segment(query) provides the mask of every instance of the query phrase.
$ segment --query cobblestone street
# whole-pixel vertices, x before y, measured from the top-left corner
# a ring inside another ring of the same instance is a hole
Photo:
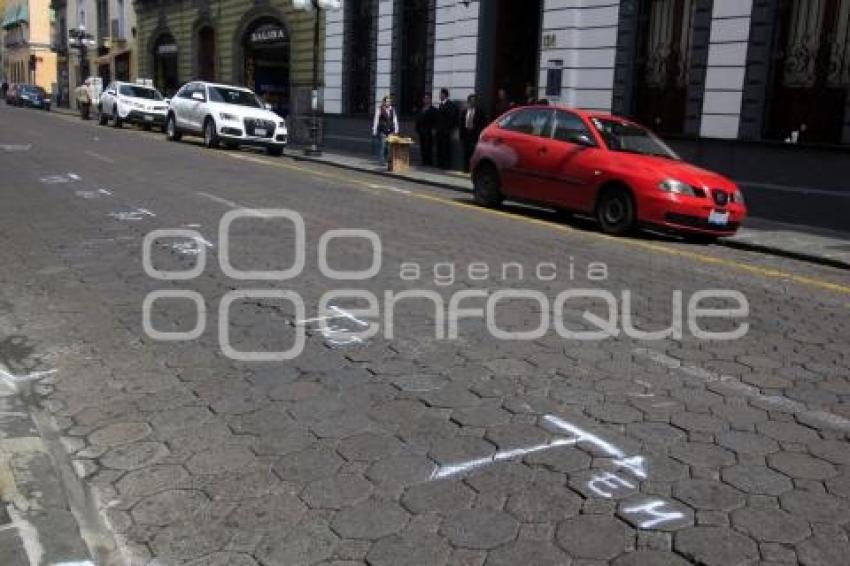
[[[168,143],[161,134],[115,130],[63,116],[0,108],[0,137],[0,148],[0,388],[10,401],[0,408],[32,417],[66,495],[62,518],[71,510],[93,564],[241,566],[347,565],[396,566],[568,565],[579,566],[775,565],[842,566],[850,554],[850,271],[651,234],[612,239],[581,219],[567,222],[549,212],[522,206],[485,210],[456,192],[243,150],[205,150],[198,142]],[[741,305],[717,290],[740,293],[749,310],[699,318],[699,327],[710,332],[746,331],[736,340],[702,339],[688,318],[694,307],[732,309]],[[82,559],[54,548],[50,522],[31,522],[29,543],[50,549],[52,564]],[[277,352],[296,347],[303,336],[303,351],[291,360],[237,361],[225,353]],[[238,272],[284,270],[298,263],[303,248],[303,270],[272,280]],[[181,280],[157,280],[144,271],[144,249],[155,272],[198,272]],[[261,209],[231,223],[226,250],[219,231],[225,213]],[[297,212],[306,229],[301,243],[290,218],[275,218],[279,208]],[[525,332],[527,340],[498,339],[484,321],[505,332]],[[28,564],[26,551],[0,557],[2,565]],[[155,338],[144,322],[160,333],[196,335],[175,342]],[[0,411],[0,442],[14,435],[5,413]],[[360,277],[334,281],[330,271],[369,271]],[[370,229],[381,242],[338,231]],[[608,336],[582,341],[574,335],[607,329]],[[182,237],[149,236],[155,230],[184,230]],[[693,304],[703,290],[715,293]]]

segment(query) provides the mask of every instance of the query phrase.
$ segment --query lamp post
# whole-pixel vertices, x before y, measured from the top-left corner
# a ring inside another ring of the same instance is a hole
[[[313,66],[311,100],[311,114],[312,118],[310,127],[311,143],[309,147],[305,149],[305,154],[317,156],[322,153],[318,143],[319,127],[318,111],[319,107],[319,86],[318,75],[320,16],[321,10],[329,11],[342,9],[342,0],[293,0],[293,8],[304,11],[312,11],[314,15],[313,52]]]
[[[94,36],[86,31],[85,25],[81,24],[78,28],[68,30],[68,42],[69,48],[75,48],[79,50],[80,62],[80,81],[85,80],[86,71],[88,66],[87,55],[87,48],[95,45]]]

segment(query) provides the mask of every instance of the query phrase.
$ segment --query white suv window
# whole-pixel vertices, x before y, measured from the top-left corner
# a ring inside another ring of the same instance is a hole
[[[119,88],[119,93],[124,96],[140,98],[152,100],[162,100],[162,98],[158,91],[151,88],[134,85],[122,84]]]
[[[240,89],[231,88],[220,86],[209,86],[209,101],[230,104],[255,108],[262,108],[263,106],[258,99],[252,92]]]

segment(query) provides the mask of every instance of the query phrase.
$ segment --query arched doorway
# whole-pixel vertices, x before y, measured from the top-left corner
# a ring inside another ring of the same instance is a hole
[[[216,52],[216,38],[214,29],[209,26],[204,26],[198,31],[197,40],[198,49],[197,54],[198,59],[197,64],[197,71],[198,79],[208,81],[216,81],[216,62],[215,58]]]
[[[179,86],[178,67],[178,48],[173,36],[170,34],[166,33],[159,36],[154,44],[153,55],[154,85],[162,92],[164,96],[171,96],[176,92]]]
[[[255,91],[265,102],[272,105],[281,116],[286,116],[290,109],[290,40],[288,32],[281,22],[275,18],[265,17],[259,19],[249,26],[242,39],[242,45],[244,56],[244,84]]]

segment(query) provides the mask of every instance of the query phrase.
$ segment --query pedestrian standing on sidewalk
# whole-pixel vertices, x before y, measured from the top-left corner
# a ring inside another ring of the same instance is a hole
[[[399,132],[399,128],[397,116],[392,104],[391,96],[387,95],[383,99],[381,104],[376,110],[374,118],[372,131],[376,154],[377,159],[383,166],[387,166],[387,157],[388,149],[387,138],[391,135],[397,135]]]
[[[525,99],[523,103],[530,106],[535,105],[539,102],[536,95],[536,90],[534,86],[529,82],[527,82],[525,88],[524,95]]]
[[[419,139],[421,152],[422,164],[429,167],[434,165],[433,153],[434,149],[434,131],[437,111],[432,102],[432,96],[427,93],[423,95],[422,104],[416,119],[416,128]]]
[[[437,163],[438,167],[445,169],[451,169],[451,142],[453,133],[457,129],[459,112],[456,105],[451,101],[449,90],[443,87],[440,92],[440,104],[437,111],[436,126]]]
[[[514,106],[512,102],[509,97],[506,89],[502,87],[498,89],[497,94],[497,99],[495,105],[495,113],[496,117],[500,117]]]
[[[88,120],[90,115],[92,98],[90,89],[89,87],[90,79],[86,79],[84,84],[80,84],[75,91],[75,94],[78,107],[80,111],[81,120]]]
[[[7,91],[9,86],[7,81],[3,79],[2,83],[2,87],[0,87],[1,92],[0,93],[4,99],[5,99]]]
[[[464,155],[464,171],[468,173],[470,166],[470,162],[481,133],[487,125],[486,117],[482,109],[478,108],[478,98],[476,94],[470,94],[467,99],[467,105],[462,117],[460,131],[460,137],[463,145]]]

